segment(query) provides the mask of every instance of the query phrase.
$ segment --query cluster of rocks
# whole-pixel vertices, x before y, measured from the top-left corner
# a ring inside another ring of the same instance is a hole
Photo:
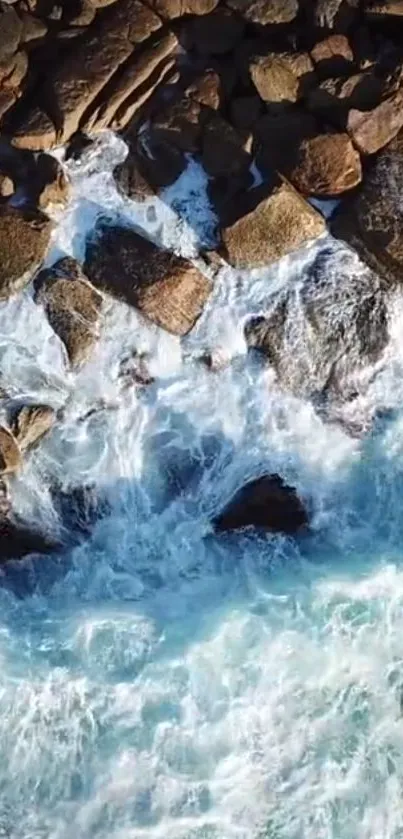
[[[56,145],[67,144],[68,154],[78,154],[87,139],[106,127],[121,132],[128,145],[128,157],[114,172],[117,186],[132,199],[143,200],[173,183],[186,167],[190,155],[200,161],[208,177],[209,195],[218,217],[218,256],[240,270],[267,265],[303,246],[326,230],[325,218],[306,199],[344,197],[330,224],[332,233],[352,246],[371,270],[356,281],[347,311],[349,320],[334,321],[334,297],[316,295],[315,287],[324,288],[330,271],[326,255],[311,267],[312,282],[303,299],[307,314],[307,336],[320,344],[314,376],[322,390],[334,385],[339,365],[377,360],[387,341],[384,289],[402,279],[403,259],[401,192],[403,176],[403,6],[393,0],[128,0],[5,0],[0,7],[0,300],[6,300],[34,278],[34,298],[65,348],[66,362],[75,370],[88,359],[101,329],[104,294],[124,300],[156,325],[182,337],[193,328],[211,292],[211,281],[192,262],[158,246],[130,228],[100,224],[88,242],[83,266],[68,257],[39,272],[49,245],[52,228],[48,205],[68,202],[69,186],[63,166],[49,153]],[[250,524],[293,533],[306,525],[307,515],[294,492],[276,475],[253,482],[215,522],[217,531]],[[311,359],[295,355],[291,340],[294,301],[287,295],[272,313],[246,325],[246,342],[266,355],[287,387],[298,390],[309,382]],[[50,406],[11,405],[7,420],[0,427],[0,480],[4,482],[20,468],[23,456],[52,426],[56,418]],[[49,548],[50,544],[13,517],[6,487],[2,482],[0,513],[0,559]],[[143,383],[153,381],[143,368],[133,376]]]

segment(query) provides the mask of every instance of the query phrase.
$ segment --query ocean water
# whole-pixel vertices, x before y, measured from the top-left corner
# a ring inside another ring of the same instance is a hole
[[[2,385],[11,393],[64,409],[56,428],[28,458],[12,489],[16,508],[29,519],[65,537],[56,494],[87,499],[87,533],[54,559],[35,558],[3,568],[0,583],[0,837],[19,839],[402,839],[403,835],[403,347],[403,299],[398,293],[388,299],[389,344],[375,368],[364,367],[355,375],[354,396],[324,417],[313,401],[282,391],[272,369],[247,352],[242,331],[247,317],[264,313],[285,289],[295,289],[296,330],[302,318],[299,293],[311,262],[323,247],[350,263],[354,275],[366,276],[354,255],[326,236],[310,248],[266,270],[239,273],[223,268],[214,278],[214,292],[196,329],[182,342],[149,324],[127,306],[105,299],[101,337],[91,360],[79,373],[68,372],[63,348],[29,289],[0,307],[0,350]],[[125,154],[123,143],[106,132],[80,162],[69,163],[74,193],[67,211],[57,216],[49,264],[65,252],[82,259],[86,234],[101,216],[129,222],[188,257],[214,245],[216,221],[207,200],[205,177],[196,163],[160,198],[137,205],[116,194],[110,170]],[[250,533],[213,536],[209,520],[243,482],[266,471],[278,471],[297,488],[312,516],[312,533],[300,540]],[[155,382],[146,388],[132,387],[122,373],[133,351],[143,353]],[[204,368],[199,357],[208,350],[223,364],[215,373]],[[342,317],[344,298],[334,287],[335,316]]]

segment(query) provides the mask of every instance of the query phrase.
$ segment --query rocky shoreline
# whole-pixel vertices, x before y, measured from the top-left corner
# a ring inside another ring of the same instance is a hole
[[[34,299],[66,348],[66,364],[77,371],[89,358],[102,328],[102,303],[107,294],[136,308],[147,320],[177,336],[185,336],[198,320],[212,291],[211,267],[227,264],[240,271],[264,267],[309,244],[328,230],[352,248],[369,269],[357,282],[348,258],[329,294],[325,289],[332,271],[332,255],[320,254],[311,269],[311,286],[303,301],[309,314],[306,344],[315,339],[322,352],[314,372],[288,340],[293,316],[292,290],[279,301],[276,310],[245,325],[246,343],[269,359],[284,387],[301,394],[340,392],[341,373],[378,360],[388,341],[385,296],[401,282],[403,267],[402,205],[400,197],[403,174],[403,5],[395,0],[225,0],[76,0],[69,2],[46,0],[10,0],[0,4],[0,301],[6,301],[33,280]],[[67,255],[51,267],[42,268],[52,235],[51,207],[67,207],[70,193],[67,171],[52,152],[63,144],[66,158],[79,158],[104,128],[120,132],[128,147],[128,157],[113,171],[117,187],[126,197],[142,202],[174,183],[194,157],[208,175],[208,195],[217,217],[217,248],[200,252],[199,264],[160,247],[124,225],[100,222],[87,242],[83,265]],[[8,484],[21,465],[24,454],[50,432],[58,417],[49,405],[21,404],[6,393],[1,395],[0,458],[2,501],[0,512],[0,560],[53,549],[53,543],[13,517]],[[308,519],[294,492],[276,475],[253,483],[248,513],[232,511],[225,520],[253,523],[253,507],[258,509],[256,524],[262,525],[262,505],[271,510],[266,527],[292,533]],[[342,199],[329,222],[309,200],[313,199]],[[132,374],[141,387],[153,381],[140,358]],[[337,294],[348,300],[348,324],[334,316]]]

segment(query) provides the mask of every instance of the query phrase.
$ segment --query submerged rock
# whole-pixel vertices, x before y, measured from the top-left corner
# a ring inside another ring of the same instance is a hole
[[[379,359],[388,342],[388,328],[385,296],[379,278],[359,262],[355,254],[343,246],[332,246],[318,254],[302,279],[276,298],[267,314],[253,319],[246,324],[245,335],[248,345],[259,350],[273,366],[282,385],[292,392],[309,398],[325,392],[342,397],[351,391],[351,382],[358,372]]]
[[[54,541],[28,526],[17,518],[0,516],[0,561],[16,559],[21,559],[35,553],[44,554],[48,554],[57,550],[58,546]]]
[[[6,299],[26,285],[41,263],[48,248],[52,226],[49,218],[43,213],[22,208],[13,207],[7,204],[0,204],[0,300]]]
[[[233,266],[239,268],[253,268],[267,265],[296,250],[323,233],[325,229],[325,222],[322,216],[307,203],[292,186],[279,176],[274,176],[270,185],[265,185],[245,192],[235,198],[233,213],[231,208],[221,230],[222,246],[222,256]]]
[[[160,248],[131,229],[117,226],[102,226],[98,230],[98,238],[88,242],[87,246],[85,268],[87,274],[96,287],[135,307],[150,320],[175,335],[185,335],[192,327],[201,314],[212,287],[210,280],[201,273],[190,261],[167,250]]]
[[[67,257],[58,261],[52,268],[41,271],[35,280],[35,301],[44,305],[50,325],[65,345],[70,363],[75,367],[79,366],[87,361],[99,334],[99,326],[101,317],[102,297],[92,286],[78,264],[74,259]]]
[[[250,527],[293,535],[308,525],[308,515],[294,488],[287,485],[278,474],[264,476],[249,482],[237,492],[233,498],[220,514],[213,520],[215,531],[226,531],[235,530]]]

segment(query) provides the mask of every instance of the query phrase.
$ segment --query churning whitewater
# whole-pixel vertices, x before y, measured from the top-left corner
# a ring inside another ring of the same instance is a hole
[[[214,292],[198,325],[183,342],[152,326],[126,305],[104,300],[104,327],[93,357],[77,375],[66,371],[64,349],[28,290],[0,307],[0,354],[5,389],[59,409],[58,425],[26,461],[12,494],[17,511],[59,537],[65,535],[72,519],[86,537],[72,542],[59,558],[9,564],[3,572],[0,591],[0,836],[12,839],[313,839],[399,839],[403,836],[403,524],[403,301],[398,295],[389,300],[389,343],[376,367],[359,370],[351,398],[323,413],[315,403],[280,389],[272,369],[245,351],[244,325],[249,316],[259,316],[286,289],[294,293],[295,323],[303,353],[304,314],[299,303],[307,270],[321,249],[350,262],[356,275],[367,271],[348,249],[326,236],[312,247],[270,269],[245,273],[222,267],[214,278]],[[110,171],[125,154],[125,144],[106,132],[79,162],[68,162],[74,197],[55,230],[49,265],[65,253],[83,259],[86,236],[101,216],[130,223],[187,257],[214,246],[215,219],[207,200],[205,175],[195,162],[160,198],[136,204],[118,195]],[[213,535],[210,520],[246,479],[277,471],[296,488],[312,515],[312,532],[298,541],[250,532]],[[122,370],[133,352],[144,353],[154,382],[144,389],[129,386]],[[330,315],[342,322],[344,298],[329,272],[328,287],[317,290],[335,301]],[[74,488],[87,487],[87,509],[74,519]],[[57,485],[72,500],[62,516],[51,488]],[[207,351],[223,362],[214,373],[199,362]]]

